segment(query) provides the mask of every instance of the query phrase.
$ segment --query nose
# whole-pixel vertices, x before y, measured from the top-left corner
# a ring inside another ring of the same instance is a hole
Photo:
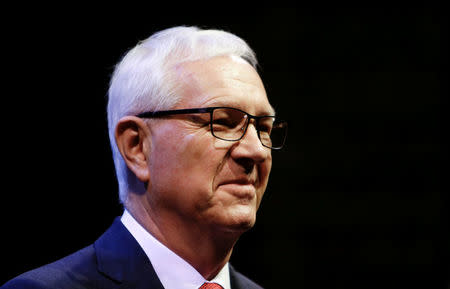
[[[247,164],[250,161],[252,164],[264,162],[267,159],[271,157],[271,150],[263,146],[258,136],[258,133],[253,123],[249,123],[249,124],[244,136],[240,139],[232,149],[231,156],[235,159],[246,160]]]

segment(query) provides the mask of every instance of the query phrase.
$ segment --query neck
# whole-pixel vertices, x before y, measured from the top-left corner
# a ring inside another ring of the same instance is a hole
[[[184,218],[174,218],[163,214],[158,214],[150,206],[146,206],[147,203],[140,200],[132,200],[140,197],[130,193],[130,198],[126,203],[125,207],[138,223],[163,244],[193,266],[205,279],[212,280],[229,260],[232,252],[233,247],[242,232],[235,232],[225,231],[215,228],[210,228],[188,221]]]

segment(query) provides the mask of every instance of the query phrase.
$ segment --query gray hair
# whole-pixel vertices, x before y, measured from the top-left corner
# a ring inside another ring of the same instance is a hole
[[[134,176],[127,167],[117,147],[115,140],[115,128],[118,122],[122,117],[148,111],[164,110],[172,108],[180,100],[177,91],[177,87],[172,74],[172,68],[182,63],[190,61],[205,60],[217,56],[234,55],[244,59],[256,69],[257,61],[255,54],[245,41],[233,34],[219,30],[205,30],[195,27],[187,27],[181,26],[160,31],[140,42],[126,54],[116,66],[111,79],[108,94],[108,103],[107,110],[109,135],[113,156],[119,188],[119,196],[121,203],[125,203],[131,183]]]

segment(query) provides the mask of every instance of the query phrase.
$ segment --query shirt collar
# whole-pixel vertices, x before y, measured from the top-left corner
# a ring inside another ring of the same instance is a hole
[[[137,241],[148,257],[157,275],[165,289],[197,289],[205,282],[207,282],[199,272],[187,262],[160,242],[140,225],[126,209],[121,217],[121,221],[124,225]],[[229,266],[227,263],[211,282],[219,283],[225,289],[231,289],[229,273]]]

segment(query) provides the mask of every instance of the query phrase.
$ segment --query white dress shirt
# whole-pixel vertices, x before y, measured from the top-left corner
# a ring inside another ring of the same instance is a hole
[[[124,225],[137,241],[148,257],[157,275],[165,289],[198,289],[204,282],[208,282],[199,272],[187,262],[160,242],[140,225],[126,209],[120,219]],[[228,262],[221,270],[214,279],[209,282],[214,282],[219,284],[225,289],[231,289]]]

